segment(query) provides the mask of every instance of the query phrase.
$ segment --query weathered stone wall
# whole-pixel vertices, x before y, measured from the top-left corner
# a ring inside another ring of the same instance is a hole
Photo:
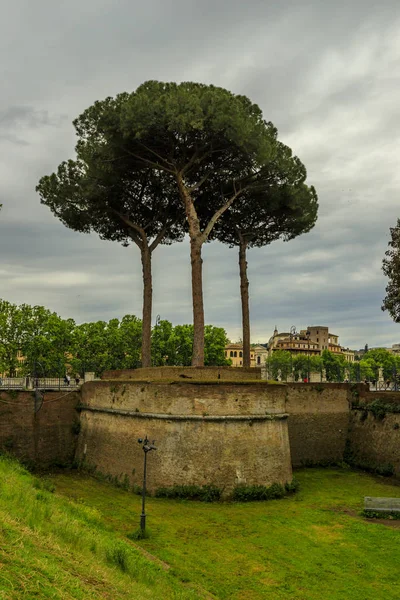
[[[392,464],[395,469],[395,475],[400,476],[400,414],[387,413],[383,419],[379,419],[369,412],[365,413],[361,410],[352,410],[351,413],[349,435],[349,448],[351,459],[355,465],[364,466],[371,468],[377,468]]]
[[[389,410],[380,415],[376,415],[372,412],[361,408],[356,408],[351,411],[349,434],[349,444],[348,449],[350,457],[354,464],[367,467],[372,469],[384,467],[390,464],[394,467],[396,476],[400,476],[400,413],[391,413],[390,406],[398,410],[400,402],[400,392],[367,392],[363,388],[359,394],[359,403],[367,406],[373,402],[377,401],[389,406]]]
[[[235,381],[261,379],[261,367],[246,368],[222,367],[152,367],[148,368],[144,368],[125,370],[109,371],[103,372],[102,380],[137,380],[150,381],[167,379],[170,380],[189,379],[210,381],[214,380]]]
[[[348,384],[301,384],[297,383],[287,385],[287,397],[286,410],[289,415],[288,423],[291,454],[293,466],[331,462],[335,462],[343,460],[349,424],[349,415]]]
[[[121,382],[103,381],[85,384],[82,391],[81,433],[79,439],[77,458],[102,472],[123,479],[128,478],[131,484],[141,485],[143,465],[143,450],[136,440],[147,435],[151,440],[155,439],[158,450],[149,454],[148,486],[150,490],[177,484],[214,484],[224,488],[225,494],[237,483],[270,485],[275,482],[284,483],[291,480],[292,476],[285,403],[286,390],[284,386],[256,382],[243,385],[232,383],[150,383],[127,381]]]
[[[46,467],[51,465],[73,463],[79,425],[79,415],[76,409],[80,396],[78,392],[53,392],[45,393],[43,403],[37,402],[36,407],[39,411],[35,412],[35,400],[33,392],[16,392],[12,393],[0,392],[0,450],[7,450],[22,460],[34,464],[38,467]]]

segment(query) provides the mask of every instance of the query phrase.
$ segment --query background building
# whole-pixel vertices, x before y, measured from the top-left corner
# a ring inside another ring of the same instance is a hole
[[[343,355],[348,362],[354,362],[354,352],[339,345],[339,338],[336,334],[330,333],[328,326],[310,326],[298,333],[293,326],[289,333],[279,333],[276,327],[268,343],[268,355],[270,356],[275,350],[283,350],[291,352],[293,354],[302,354],[308,356],[316,356],[321,355],[324,350],[328,350],[333,353]]]
[[[225,358],[230,359],[233,367],[239,367],[243,366],[243,343],[230,343],[225,346]],[[256,345],[252,345],[250,351],[250,367],[260,366],[264,364],[266,359],[268,355],[268,351],[265,345],[258,344]]]

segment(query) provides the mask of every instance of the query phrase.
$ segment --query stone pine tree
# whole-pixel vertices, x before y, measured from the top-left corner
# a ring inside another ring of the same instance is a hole
[[[129,161],[131,169],[142,170],[149,168],[170,175],[180,199],[182,212],[186,219],[190,242],[190,257],[191,261],[194,333],[192,366],[204,365],[204,317],[202,275],[202,246],[207,240],[215,224],[223,214],[244,192],[252,187],[262,168],[275,159],[277,130],[264,120],[260,108],[243,96],[237,96],[224,89],[195,83],[163,83],[149,80],[134,92],[107,99],[88,108],[75,122],[79,140],[77,150],[80,157],[91,156],[93,149],[113,148],[108,158],[114,166],[118,161]],[[218,188],[229,181],[231,192],[229,196],[215,195],[213,208],[207,221],[201,221],[199,199],[201,190],[211,177]]]
[[[213,238],[227,244],[231,247],[237,246],[239,250],[239,264],[242,317],[243,367],[250,367],[250,330],[249,285],[247,269],[247,248],[263,247],[280,238],[287,241],[309,231],[314,225],[317,219],[318,203],[315,188],[305,185],[306,169],[299,159],[292,155],[290,148],[278,142],[275,160],[261,170],[259,184],[244,192],[241,196],[226,212],[223,219],[218,222],[213,233]]]
[[[151,366],[152,269],[151,262],[153,252],[159,244],[167,244],[182,240],[184,233],[182,212],[177,210],[178,196],[167,175],[162,172],[147,168],[142,170],[131,169],[130,160],[124,160],[113,154],[113,148],[101,143],[101,139],[94,139],[90,148],[86,147],[86,152],[82,152],[82,146],[77,146],[78,160],[61,163],[56,173],[42,178],[36,188],[40,195],[42,203],[48,206],[57,217],[68,227],[74,230],[88,233],[92,231],[97,232],[102,239],[118,241],[126,245],[133,241],[140,249],[143,277],[142,350],[142,366]]]
[[[392,318],[396,323],[400,323],[400,219],[398,218],[396,226],[390,229],[391,238],[388,244],[388,249],[383,260],[382,269],[385,275],[388,277],[389,281],[386,287],[386,295],[383,301],[382,309],[383,311],[387,310]]]

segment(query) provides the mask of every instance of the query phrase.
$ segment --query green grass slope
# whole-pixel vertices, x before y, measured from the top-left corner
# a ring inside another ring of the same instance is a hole
[[[383,479],[359,472],[336,469],[304,469],[295,474],[301,485],[301,491],[289,498],[257,503],[213,504],[152,498],[148,498],[148,520],[151,536],[139,543],[146,550],[168,564],[178,578],[207,591],[211,596],[223,600],[373,600],[398,600],[400,596],[399,566],[400,562],[400,522],[377,523],[360,518],[364,496],[400,496],[400,488]],[[83,502],[97,510],[105,526],[124,536],[137,527],[140,511],[140,497],[83,475],[58,475],[52,479],[59,493]]]
[[[6,600],[35,599],[79,599],[86,600],[104,598],[111,600],[126,599],[161,599],[192,600],[206,596],[189,588],[155,562],[144,556],[142,551],[122,536],[106,527],[102,515],[97,508],[51,493],[52,484],[31,475],[16,462],[0,455],[0,598]],[[109,502],[111,507],[115,490],[109,486]],[[71,477],[70,484],[73,491],[75,484]]]

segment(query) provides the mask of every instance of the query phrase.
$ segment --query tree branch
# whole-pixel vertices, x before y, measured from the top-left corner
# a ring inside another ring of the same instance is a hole
[[[127,225],[132,229],[139,234],[140,238],[138,236],[137,241],[134,236],[132,238],[139,247],[146,246],[148,243],[146,234],[143,228],[139,226],[124,215],[115,209],[110,210],[115,214]]]
[[[234,201],[246,188],[244,188],[234,192],[236,193],[219,209],[216,211],[204,230],[201,237],[203,242],[206,241],[213,227],[217,221],[227,209],[231,206]]]
[[[167,221],[164,226],[157,235],[156,237],[150,245],[149,248],[151,254],[159,244],[160,244],[166,233],[169,225],[168,221]]]

